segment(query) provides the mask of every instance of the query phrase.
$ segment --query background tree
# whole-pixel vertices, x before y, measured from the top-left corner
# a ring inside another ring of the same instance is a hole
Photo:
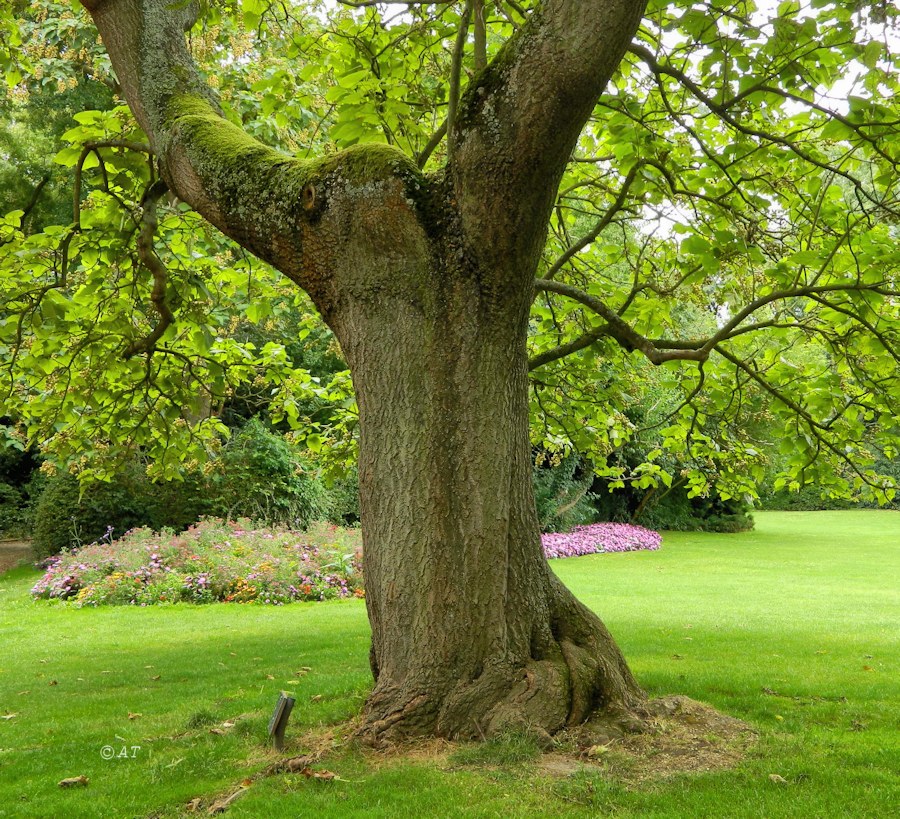
[[[376,685],[364,712],[367,733],[478,735],[515,725],[551,731],[598,713],[626,719],[644,708],[644,697],[602,624],[555,581],[541,554],[530,483],[529,370],[545,428],[587,450],[629,439],[627,375],[635,352],[655,366],[682,361],[670,385],[682,393],[660,426],[663,448],[683,464],[694,493],[706,492],[710,476],[731,493],[749,492],[762,455],[742,433],[748,397],[762,395],[789,443],[784,480],[833,475],[835,490],[889,497],[893,490],[870,466],[896,442],[897,254],[892,235],[897,213],[895,56],[879,37],[894,10],[785,4],[770,18],[748,3],[695,5],[594,0],[577,2],[414,4],[404,16],[369,5],[301,19],[299,8],[242,3],[253,29],[243,53],[267,57],[279,46],[295,68],[276,60],[254,84],[269,109],[305,81],[335,83],[295,111],[308,127],[280,137],[254,124],[253,104],[222,80],[250,61],[210,48],[225,107],[210,92],[182,34],[196,53],[232,27],[227,6],[210,8],[197,28],[193,9],[153,0],[108,0],[87,4],[110,50],[119,83],[150,143],[131,158],[139,134],[109,120],[117,144],[91,147],[100,171],[117,162],[145,187],[117,241],[138,236],[137,251],[126,257],[82,244],[86,213],[111,232],[115,210],[78,212],[75,228],[25,239],[17,216],[7,217],[6,236],[46,266],[31,289],[24,280],[9,304],[3,339],[13,352],[9,395],[39,393],[74,417],[92,416],[98,438],[174,455],[161,468],[200,458],[223,430],[207,398],[182,402],[185,380],[220,396],[233,378],[291,380],[278,345],[255,353],[202,329],[217,320],[202,289],[214,281],[219,303],[240,298],[255,312],[265,303],[214,256],[199,278],[167,267],[155,246],[166,187],[195,211],[305,290],[339,340],[351,369],[359,408],[361,508]],[[65,358],[66,390],[39,375],[52,347],[73,350],[56,329],[68,323],[88,360]],[[211,237],[194,214],[170,223],[202,268]],[[137,394],[144,408],[123,438],[111,422]],[[858,90],[842,105],[826,96],[838,78],[858,72]],[[666,485],[674,475],[649,454],[638,480]],[[778,352],[802,339],[825,355],[796,363]],[[603,401],[580,399],[584,384],[600,379]],[[254,132],[297,152],[295,158],[262,146]],[[34,437],[47,421],[26,415],[25,434]],[[549,399],[578,413],[575,424],[557,415]],[[684,323],[688,305],[708,320]],[[67,158],[84,172],[83,148]],[[100,181],[99,203],[116,200]],[[105,330],[96,316],[119,316]]]

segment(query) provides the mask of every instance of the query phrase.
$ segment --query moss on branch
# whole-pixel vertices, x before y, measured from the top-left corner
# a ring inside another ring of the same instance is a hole
[[[407,188],[421,187],[422,176],[414,161],[394,147],[380,143],[362,144],[322,158],[304,159],[290,156],[264,145],[218,114],[206,100],[195,95],[180,95],[172,98],[169,105],[169,128],[203,183],[212,186],[215,193],[255,199],[274,195],[283,202],[293,205],[303,200],[303,193],[310,185],[319,186],[338,182],[358,186],[399,178]]]

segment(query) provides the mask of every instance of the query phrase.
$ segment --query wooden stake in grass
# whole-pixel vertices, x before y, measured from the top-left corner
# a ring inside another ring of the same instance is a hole
[[[283,751],[284,747],[284,735],[291,712],[295,703],[295,699],[281,692],[270,721],[268,731],[270,736],[274,738],[275,748],[279,751]]]

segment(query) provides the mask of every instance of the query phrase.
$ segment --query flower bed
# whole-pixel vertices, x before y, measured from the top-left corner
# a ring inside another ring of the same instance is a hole
[[[655,550],[659,549],[662,539],[659,533],[636,525],[615,523],[599,523],[576,527],[569,533],[550,533],[542,535],[542,542],[545,554],[548,559],[598,553]]]
[[[304,533],[281,529],[256,530],[246,521],[231,523],[207,518],[181,534],[155,533],[147,529],[135,529],[118,540],[104,540],[52,559],[31,593],[37,598],[66,600],[78,605],[146,605],[181,602],[208,603],[214,601],[271,604],[365,596],[358,558],[360,543],[358,532],[320,523]]]
[[[45,573],[31,590],[35,598],[64,600],[80,606],[226,602],[273,604],[364,596],[359,532],[319,523],[305,533],[282,529],[253,529],[247,521],[230,523],[208,518],[179,535],[137,528],[116,541],[109,538],[49,560]],[[629,524],[603,523],[577,527],[568,533],[545,534],[541,538],[547,558],[571,557],[585,554],[659,549],[661,537],[657,532]]]

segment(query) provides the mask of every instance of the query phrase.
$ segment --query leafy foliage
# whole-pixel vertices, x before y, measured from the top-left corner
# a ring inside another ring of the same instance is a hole
[[[652,0],[635,43],[586,127],[559,189],[532,312],[532,436],[535,446],[583,453],[609,485],[662,494],[681,481],[689,499],[748,500],[765,479],[789,491],[814,483],[825,493],[884,503],[895,497],[897,480],[883,467],[896,459],[898,374],[898,181],[896,10],[889,4],[784,3],[767,12],[744,0],[708,6]],[[4,105],[7,176],[29,181],[6,203],[16,208],[1,220],[0,410],[17,418],[6,434],[21,446],[40,441],[47,457],[86,480],[109,477],[136,456],[149,457],[155,477],[174,477],[199,468],[219,452],[233,411],[246,418],[266,408],[331,481],[353,468],[358,415],[348,375],[336,357],[323,371],[308,355],[334,346],[305,297],[172,200],[147,198],[158,175],[145,140],[126,109],[111,107],[108,91],[116,88],[105,56],[81,8],[52,0],[17,3],[0,17],[1,63],[11,93]],[[318,8],[315,4],[207,3],[190,39],[195,58],[218,93],[228,116],[265,141],[305,157],[372,140],[394,144],[436,171],[447,157],[440,129],[448,114],[453,68],[448,47],[463,23],[463,4]],[[463,42],[462,77],[476,75],[533,12],[529,3],[488,5],[484,46]],[[27,200],[56,151],[56,166],[77,178],[71,222],[46,223],[60,202],[29,219]],[[176,321],[164,324],[152,294],[156,283],[134,241],[150,234],[153,253],[165,268],[165,300]],[[58,143],[58,118],[88,99],[91,109],[78,113]],[[655,408],[643,418],[633,416],[636,402]],[[644,457],[622,457],[635,439]]]
[[[583,466],[577,455],[572,454],[555,462],[553,458],[546,464],[542,453],[538,455],[533,473],[533,484],[538,518],[542,532],[566,532],[576,525],[592,522],[597,516],[592,502],[594,497],[589,491],[594,481],[593,471]]]
[[[258,419],[253,418],[227,444],[215,465],[211,478],[214,511],[227,519],[246,518],[270,524],[304,528],[312,521],[326,519],[329,515],[329,500],[325,488],[316,477],[308,472],[294,449],[280,436],[269,431]]]

